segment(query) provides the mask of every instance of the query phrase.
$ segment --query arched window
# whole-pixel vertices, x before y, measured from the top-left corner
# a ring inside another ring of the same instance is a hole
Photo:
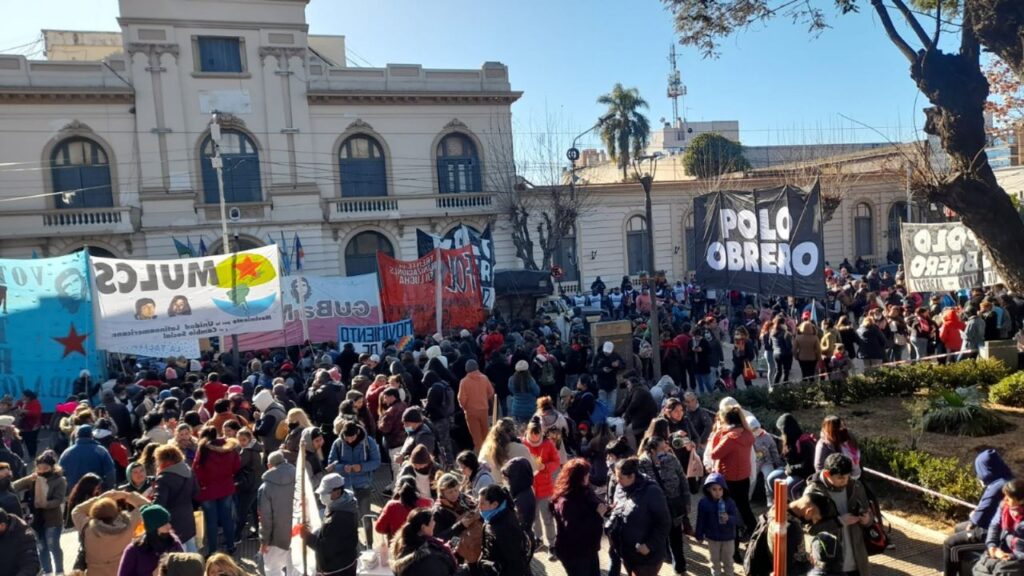
[[[628,275],[636,275],[643,271],[648,271],[649,263],[649,255],[646,228],[647,228],[644,216],[636,215],[631,217],[627,223],[626,241],[628,270]]]
[[[685,269],[692,272],[696,270],[697,262],[697,239],[694,222],[694,214],[691,210],[684,222]]]
[[[375,138],[361,134],[357,134],[346,139],[340,147],[339,156],[341,192],[342,197],[348,198],[361,197],[378,197],[387,195],[387,185],[385,167],[385,160],[382,148]]]
[[[244,236],[231,236],[229,239],[228,252],[240,252],[263,247],[265,244],[260,241]],[[216,239],[209,244],[207,253],[210,255],[222,254],[222,243],[219,235]]]
[[[220,145],[220,153],[223,163],[223,179],[225,202],[230,203],[259,202],[262,198],[259,154],[254,142],[245,134],[236,130],[223,130]],[[214,152],[214,143],[208,135],[202,146],[202,175],[204,191],[204,202],[208,204],[219,204],[219,191],[216,171],[211,163]]]
[[[93,246],[85,246],[73,250],[68,254],[73,254],[81,251],[88,250],[88,255],[106,258],[115,258],[119,257],[110,251],[104,248]]]
[[[345,270],[347,276],[352,276],[376,272],[378,268],[377,263],[377,252],[381,251],[390,256],[394,256],[394,251],[391,242],[382,234],[372,231],[366,231],[358,234],[350,240],[345,250]]]
[[[53,190],[62,194],[55,194],[55,208],[78,208],[113,207],[113,199],[110,166],[107,154],[99,144],[92,140],[82,137],[73,137],[60,142],[54,149],[51,156],[51,167]]]
[[[854,223],[855,256],[859,257],[874,256],[873,235],[873,220],[871,207],[866,203],[860,203],[855,206],[853,223]]]
[[[437,168],[438,184],[440,193],[453,193],[478,192],[482,191],[480,163],[476,147],[472,140],[464,134],[458,133],[453,133],[444,137],[438,145],[436,153],[437,157]]]

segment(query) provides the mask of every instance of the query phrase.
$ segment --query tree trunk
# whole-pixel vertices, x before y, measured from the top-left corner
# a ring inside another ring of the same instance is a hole
[[[1005,191],[998,185],[985,153],[986,137],[983,111],[989,92],[988,83],[980,68],[976,45],[966,37],[959,54],[948,54],[935,50],[919,52],[911,68],[911,75],[922,92],[934,106],[925,110],[926,117],[925,132],[939,137],[943,148],[950,157],[953,172],[928,192],[929,198],[941,202],[955,211],[986,247],[1001,276],[1014,291],[1024,292],[1024,226]]]
[[[972,24],[974,33],[982,45],[1009,65],[1016,73],[1020,79],[1024,80],[1024,18],[1024,3],[1019,0],[967,0],[964,4],[965,13]]]

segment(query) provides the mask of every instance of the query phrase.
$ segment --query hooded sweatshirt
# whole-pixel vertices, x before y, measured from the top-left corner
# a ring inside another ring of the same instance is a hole
[[[1013,479],[1013,473],[995,449],[987,449],[978,454],[974,464],[977,477],[984,487],[982,496],[977,506],[970,516],[969,520],[973,525],[984,528],[988,527],[996,513],[1003,498],[1002,489],[1005,483]]]
[[[704,496],[698,504],[695,537],[698,541],[706,540],[718,542],[734,540],[741,521],[735,502],[729,497],[726,480],[724,476],[718,473],[712,473],[706,478],[702,489]],[[722,523],[719,516],[719,501],[714,500],[709,493],[711,485],[717,485],[723,488],[722,500],[725,505],[725,512],[729,517],[727,523]]]
[[[533,480],[533,488],[537,499],[551,498],[554,488],[554,480],[560,468],[561,459],[557,449],[552,441],[541,436],[540,442],[534,444],[530,442],[527,435],[523,437],[522,441],[533,457],[534,461],[540,460],[543,468],[537,471]]]
[[[152,502],[160,505],[167,509],[171,516],[171,525],[176,535],[185,543],[196,536],[195,519],[193,513],[193,501],[198,493],[197,483],[190,467],[184,462],[179,462],[163,469],[157,474],[154,486]]]
[[[292,523],[293,499],[295,488],[295,481],[296,469],[292,464],[285,462],[265,472],[262,476],[262,484],[259,489],[258,502],[260,544],[287,550],[290,546]]]
[[[503,466],[502,473],[506,480],[520,524],[526,527],[532,526],[536,515],[537,498],[533,490],[534,480],[533,466],[526,458],[512,458]]]
[[[237,441],[230,438],[219,438],[212,441],[208,441],[201,445],[193,465],[193,470],[199,486],[199,492],[196,499],[202,501],[216,500],[230,496],[235,493],[234,477],[241,467]]]
[[[346,441],[344,437],[339,436],[332,445],[328,457],[328,466],[335,465],[334,471],[342,475],[345,480],[345,486],[352,488],[368,488],[372,486],[374,473],[381,464],[380,450],[375,440],[366,436],[365,432],[361,426],[355,441],[351,444]],[[359,465],[361,469],[357,472],[345,472],[345,466]]]

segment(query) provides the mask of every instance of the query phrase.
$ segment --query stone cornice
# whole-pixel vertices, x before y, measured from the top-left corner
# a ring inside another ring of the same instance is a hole
[[[378,104],[382,105],[401,104],[428,104],[451,105],[463,104],[476,105],[494,105],[499,104],[510,105],[521,97],[522,92],[388,92],[363,91],[311,91],[306,94],[310,105],[351,104]]]
[[[308,50],[304,47],[265,46],[260,46],[258,53],[260,58],[275,57],[279,59],[283,58],[304,57]]]
[[[179,45],[176,43],[162,42],[129,42],[126,47],[128,54],[140,53],[153,54],[162,54],[167,53],[171,54],[177,58],[179,54]]]
[[[0,103],[11,104],[22,103],[45,104],[125,104],[129,105],[135,103],[135,94],[129,90],[114,90],[90,87],[74,88],[52,88],[48,89],[34,88],[0,87]]]

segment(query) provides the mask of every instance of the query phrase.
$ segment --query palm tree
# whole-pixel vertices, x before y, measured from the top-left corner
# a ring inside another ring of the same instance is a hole
[[[648,144],[650,133],[649,121],[639,110],[648,108],[648,103],[640,96],[637,88],[624,88],[621,83],[616,83],[610,93],[600,96],[596,103],[608,105],[607,113],[613,116],[602,124],[601,136],[611,158],[617,161],[623,172],[623,180],[628,179],[627,170],[631,157],[639,157]]]

